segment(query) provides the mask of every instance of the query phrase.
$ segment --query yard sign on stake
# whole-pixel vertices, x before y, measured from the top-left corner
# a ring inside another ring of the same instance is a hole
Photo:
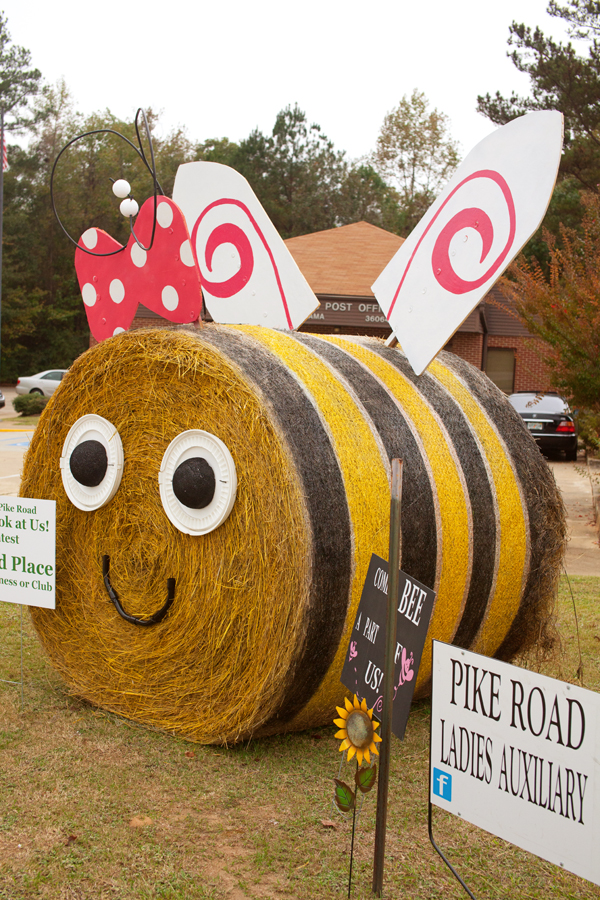
[[[364,699],[379,719],[382,715],[383,705],[386,640],[387,636],[388,592],[388,563],[376,554],[372,554],[355,619],[341,676],[342,684],[360,700]],[[417,676],[435,599],[436,593],[399,569],[397,582],[396,635],[393,658],[396,674],[392,674],[392,732],[398,739],[403,740],[410,711]]]
[[[387,819],[387,811],[393,705],[394,655],[396,640],[396,602],[398,593],[401,529],[402,463],[401,459],[393,459],[391,475],[390,535],[389,542],[389,590],[387,602],[383,687],[383,697],[380,760],[376,815],[373,879],[372,886],[373,891],[377,896],[381,896],[383,881]]]
[[[404,735],[422,652],[436,594],[400,571],[401,502],[402,488],[402,461],[394,458],[391,462],[391,490],[389,556],[389,572],[386,562],[373,554],[366,577],[341,677],[342,683],[369,706],[381,720],[381,737],[376,820],[373,877],[373,892],[380,897],[383,886],[391,741],[392,730],[402,741]],[[397,682],[394,674],[396,661],[400,670]]]
[[[434,640],[433,649],[430,772],[430,803],[596,884],[600,882],[600,694],[455,647]]]
[[[561,155],[563,132],[563,115],[556,111],[539,111],[518,118],[490,134],[470,152],[448,184],[372,286],[375,295],[416,374],[421,374],[500,276],[541,223],[552,195]]]
[[[55,609],[55,559],[56,501],[31,499],[21,497],[3,496],[0,500],[0,601]]]
[[[55,609],[55,555],[56,501],[31,499],[9,496],[0,496],[0,601],[20,604],[20,674],[21,710],[23,706],[23,604]]]

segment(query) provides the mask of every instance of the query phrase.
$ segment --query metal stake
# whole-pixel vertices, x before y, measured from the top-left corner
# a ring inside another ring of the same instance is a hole
[[[355,837],[356,813],[356,808],[359,792],[358,787],[355,787],[355,797],[353,807],[353,819],[352,828],[351,849],[349,873],[348,890],[348,900],[350,900],[351,895],[352,875]],[[358,758],[356,761],[356,772],[358,772]]]
[[[402,472],[402,460],[395,458],[392,462],[388,588],[388,600],[383,688],[383,699],[381,733],[382,740],[380,753],[375,838],[373,879],[372,888],[374,894],[380,898],[382,894],[387,816],[387,810],[393,705],[393,692],[396,639],[396,619],[400,561]]]

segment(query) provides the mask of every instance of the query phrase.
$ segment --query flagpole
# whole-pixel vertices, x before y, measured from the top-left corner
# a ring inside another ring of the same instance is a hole
[[[0,363],[1,361],[1,335],[2,301],[2,260],[3,230],[3,191],[4,169],[4,141],[5,137],[4,126],[4,107],[0,108],[0,199]]]

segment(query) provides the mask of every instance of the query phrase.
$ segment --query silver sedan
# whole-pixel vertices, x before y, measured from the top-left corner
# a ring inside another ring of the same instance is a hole
[[[49,397],[55,391],[67,370],[58,370],[47,370],[32,376],[26,377],[18,378],[16,388],[16,394],[41,394]]]

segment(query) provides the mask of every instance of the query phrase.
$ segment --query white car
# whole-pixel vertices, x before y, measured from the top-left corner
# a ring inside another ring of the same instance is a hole
[[[67,370],[58,370],[47,370],[29,377],[18,378],[16,388],[16,394],[41,394],[49,397],[55,391]]]

